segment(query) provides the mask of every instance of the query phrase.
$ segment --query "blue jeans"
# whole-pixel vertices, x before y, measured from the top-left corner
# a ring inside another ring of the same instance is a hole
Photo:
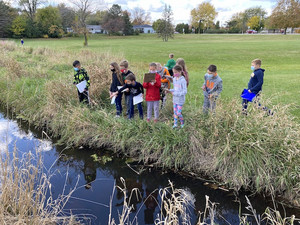
[[[115,100],[116,110],[116,115],[120,116],[122,113],[122,97],[123,93],[119,94],[118,94]]]
[[[127,96],[129,97],[129,110],[128,119],[130,119],[134,118],[134,111],[133,98],[134,96],[132,95]],[[139,110],[139,115],[140,119],[143,119],[143,110],[142,103],[138,103],[140,104],[137,104],[138,112]]]

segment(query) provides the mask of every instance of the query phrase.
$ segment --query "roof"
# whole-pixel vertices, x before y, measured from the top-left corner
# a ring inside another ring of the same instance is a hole
[[[103,28],[99,25],[86,25],[86,27],[89,29],[100,30]]]
[[[145,28],[152,28],[152,26],[147,24],[143,25],[134,25],[133,27],[134,29]]]

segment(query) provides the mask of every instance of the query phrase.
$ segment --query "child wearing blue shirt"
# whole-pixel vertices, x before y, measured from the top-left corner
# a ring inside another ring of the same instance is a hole
[[[256,95],[255,98],[254,103],[258,102],[258,97],[259,97],[260,93],[262,90],[262,86],[264,82],[264,74],[265,70],[261,68],[261,60],[259,59],[254,59],[251,64],[251,69],[253,72],[251,75],[251,77],[248,84],[248,92]],[[245,99],[243,99],[243,113],[247,114],[247,109],[249,101]],[[260,107],[260,104],[258,103],[259,105]]]

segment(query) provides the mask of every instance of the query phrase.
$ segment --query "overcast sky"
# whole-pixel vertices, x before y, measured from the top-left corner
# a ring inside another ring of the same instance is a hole
[[[121,5],[122,9],[130,10],[136,7],[139,7],[151,13],[151,17],[152,21],[160,18],[165,4],[171,5],[174,14],[173,18],[174,20],[174,24],[181,23],[181,22],[188,23],[190,19],[190,11],[205,0],[127,0],[105,0],[106,7],[109,7],[113,4],[117,4]],[[219,13],[217,18],[223,25],[235,12],[240,12],[248,8],[258,6],[262,6],[270,14],[272,10],[276,3],[276,0],[211,0],[210,2],[214,5],[218,13]],[[52,4],[64,2],[68,2],[61,0],[50,0],[51,5]]]

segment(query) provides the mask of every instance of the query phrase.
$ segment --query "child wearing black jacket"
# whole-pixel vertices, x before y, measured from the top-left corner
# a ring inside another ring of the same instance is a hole
[[[144,95],[144,89],[142,84],[138,82],[136,82],[136,80],[135,76],[131,73],[132,74],[127,75],[125,79],[126,81],[125,85],[120,89],[114,93],[113,93],[111,97],[121,95],[123,91],[129,91],[129,110],[128,119],[130,119],[134,118],[134,111],[133,98],[141,94]],[[142,103],[138,103],[137,106],[139,113],[140,119],[143,119],[143,110]]]
[[[110,88],[110,97],[112,97],[113,93],[117,92],[118,91],[118,87],[122,87],[124,84],[123,78],[120,69],[119,65],[115,62],[112,62],[110,65],[110,69],[112,72],[112,82]],[[116,117],[120,117],[122,113],[122,93],[118,95],[115,100],[116,110]]]

